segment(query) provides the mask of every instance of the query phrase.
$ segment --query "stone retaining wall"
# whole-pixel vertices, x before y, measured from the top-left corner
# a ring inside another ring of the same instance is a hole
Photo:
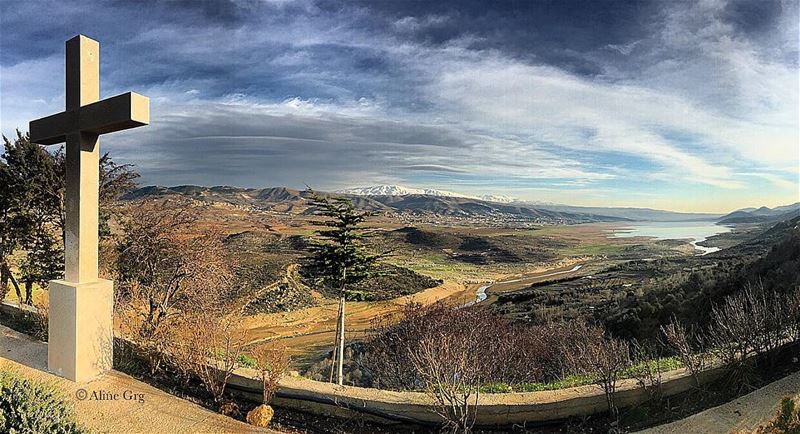
[[[296,376],[283,379],[273,401],[275,405],[312,413],[352,418],[356,416],[380,423],[399,423],[408,422],[423,425],[437,425],[442,421],[434,411],[434,402],[427,394],[416,392],[399,392],[348,386],[341,386],[311,380]],[[513,424],[540,423],[596,414],[607,411],[606,397],[601,388],[596,384],[550,391],[515,393],[483,394],[479,396],[476,424],[480,426],[503,426]],[[259,403],[263,394],[256,370],[238,369],[229,381],[229,389],[244,398]],[[650,392],[643,389],[634,378],[617,381],[616,403],[620,407],[628,407],[643,403],[650,399]],[[672,396],[689,390],[695,386],[695,379],[683,369],[662,373],[661,393],[665,396]],[[706,383],[718,379],[725,371],[719,367],[715,367],[699,374],[699,382]]]

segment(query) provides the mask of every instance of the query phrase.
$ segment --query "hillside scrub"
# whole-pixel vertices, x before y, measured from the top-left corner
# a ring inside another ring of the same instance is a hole
[[[196,220],[184,209],[177,209],[158,204],[150,205],[139,204],[135,207],[131,207],[120,221],[121,232],[112,252],[109,270],[117,284],[116,311],[123,334],[137,344],[150,358],[151,369],[154,373],[172,344],[171,328],[177,320],[184,320],[198,313],[221,310],[227,285],[231,285],[232,275],[221,239],[216,233],[207,231],[194,235],[189,232]]]
[[[596,310],[596,318],[602,321],[614,335],[625,339],[654,340],[660,336],[659,329],[676,319],[683,324],[691,325],[701,331],[710,328],[713,308],[724,302],[725,298],[736,294],[749,287],[756,287],[753,291],[768,294],[788,294],[800,286],[800,217],[774,225],[748,242],[707,257],[692,258],[683,264],[669,262],[646,264],[642,266],[674,271],[665,276],[656,276],[648,281],[640,294],[630,293],[625,297]]]
[[[481,374],[479,387],[485,392],[548,390],[597,382],[611,398],[619,378],[636,378],[647,387],[657,387],[660,372],[685,367],[694,378],[715,359],[735,369],[738,365],[756,363],[770,365],[779,348],[787,344],[800,342],[800,288],[785,294],[770,292],[754,285],[726,298],[713,308],[709,320],[711,327],[703,331],[693,327],[689,332],[677,319],[663,327],[655,345],[613,338],[600,327],[581,321],[553,321],[536,324],[524,324],[505,319],[487,309],[462,309],[438,303],[427,306],[410,303],[397,315],[376,319],[369,330],[367,339],[360,345],[352,347],[351,372],[356,373],[361,385],[393,390],[424,390],[426,386],[424,375],[415,361],[418,352],[431,342],[454,341],[448,344],[471,354],[470,365]]]
[[[569,360],[575,360],[572,353],[576,342],[601,341],[604,337],[603,329],[581,322],[551,322],[533,325],[514,323],[485,309],[459,309],[440,303],[427,306],[410,303],[395,317],[380,318],[374,322],[356,363],[374,387],[395,390],[411,390],[424,389],[425,383],[421,372],[414,368],[414,352],[426,342],[443,340],[445,336],[473,357],[472,363],[481,373],[481,384],[501,384],[512,385],[552,383],[581,372]]]

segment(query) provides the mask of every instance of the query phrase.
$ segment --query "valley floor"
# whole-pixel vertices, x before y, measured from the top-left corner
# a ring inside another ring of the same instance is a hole
[[[548,265],[530,267],[526,272],[509,275],[491,275],[492,280],[484,282],[464,281],[446,281],[440,285],[414,294],[385,301],[371,302],[348,302],[346,318],[347,342],[364,338],[372,322],[377,318],[399,313],[407,303],[417,303],[427,305],[441,301],[461,306],[475,302],[479,289],[498,279],[486,292],[488,298],[481,303],[487,305],[496,301],[497,295],[514,291],[521,288],[559,276],[566,276],[579,271],[587,262],[584,258],[561,260]],[[280,340],[289,350],[293,357],[293,366],[301,370],[324,357],[331,350],[336,327],[337,303],[334,299],[326,299],[321,305],[293,311],[249,316],[243,322],[243,326],[248,330],[250,342],[254,344],[275,339]]]
[[[536,262],[494,262],[479,264],[465,262],[447,249],[437,251],[433,249],[423,250],[401,247],[393,262],[425,275],[443,280],[443,284],[414,294],[383,301],[353,301],[347,303],[346,323],[347,341],[351,342],[363,339],[372,322],[377,318],[399,312],[406,303],[413,302],[425,305],[444,300],[455,305],[463,305],[475,301],[479,288],[491,284],[481,305],[486,306],[494,305],[502,297],[541,283],[564,278],[589,276],[623,260],[652,256],[684,256],[694,254],[688,242],[663,243],[642,237],[632,238],[609,238],[610,231],[619,226],[614,224],[586,224],[568,226],[546,226],[536,230],[513,230],[493,228],[434,227],[426,228],[430,233],[478,237],[490,240],[500,240],[522,250],[528,246],[553,245],[550,259]],[[334,340],[338,305],[335,299],[321,298],[316,306],[284,312],[254,314],[245,318],[242,325],[248,330],[250,342],[254,344],[275,339],[286,345],[293,357],[294,368],[302,371],[325,357],[331,350]]]

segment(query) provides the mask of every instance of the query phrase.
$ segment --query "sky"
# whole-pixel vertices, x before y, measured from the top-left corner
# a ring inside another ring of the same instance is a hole
[[[151,126],[102,136],[101,145],[117,162],[134,164],[144,185],[232,185],[250,187],[284,186],[328,190],[383,184],[442,189],[471,195],[496,194],[527,200],[597,206],[639,206],[682,211],[723,212],[750,206],[775,206],[800,201],[800,90],[798,0],[607,1],[547,0],[492,2],[466,0],[408,1],[221,0],[217,1],[0,1],[0,129],[6,137],[27,129],[28,121],[64,110],[64,41],[80,33],[101,42],[101,98],[133,90],[151,98]]]

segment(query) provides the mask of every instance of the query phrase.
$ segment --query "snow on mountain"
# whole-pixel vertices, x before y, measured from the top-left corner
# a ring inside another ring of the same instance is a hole
[[[501,203],[510,203],[519,202],[519,199],[510,196],[504,195],[494,195],[488,194],[490,195],[483,195],[478,198],[482,200],[490,202]]]
[[[373,186],[353,188],[336,191],[336,193],[366,196],[396,196],[419,195],[427,195],[445,197],[460,197],[473,198],[469,196],[453,192],[431,189],[419,189],[395,185],[380,185]]]
[[[426,195],[444,197],[456,197],[481,200],[483,201],[499,203],[509,203],[520,202],[520,199],[505,195],[495,195],[489,194],[478,196],[474,196],[448,191],[432,189],[421,189],[408,187],[397,185],[379,185],[365,187],[353,188],[336,191],[336,193],[366,196],[397,196],[420,195]]]

